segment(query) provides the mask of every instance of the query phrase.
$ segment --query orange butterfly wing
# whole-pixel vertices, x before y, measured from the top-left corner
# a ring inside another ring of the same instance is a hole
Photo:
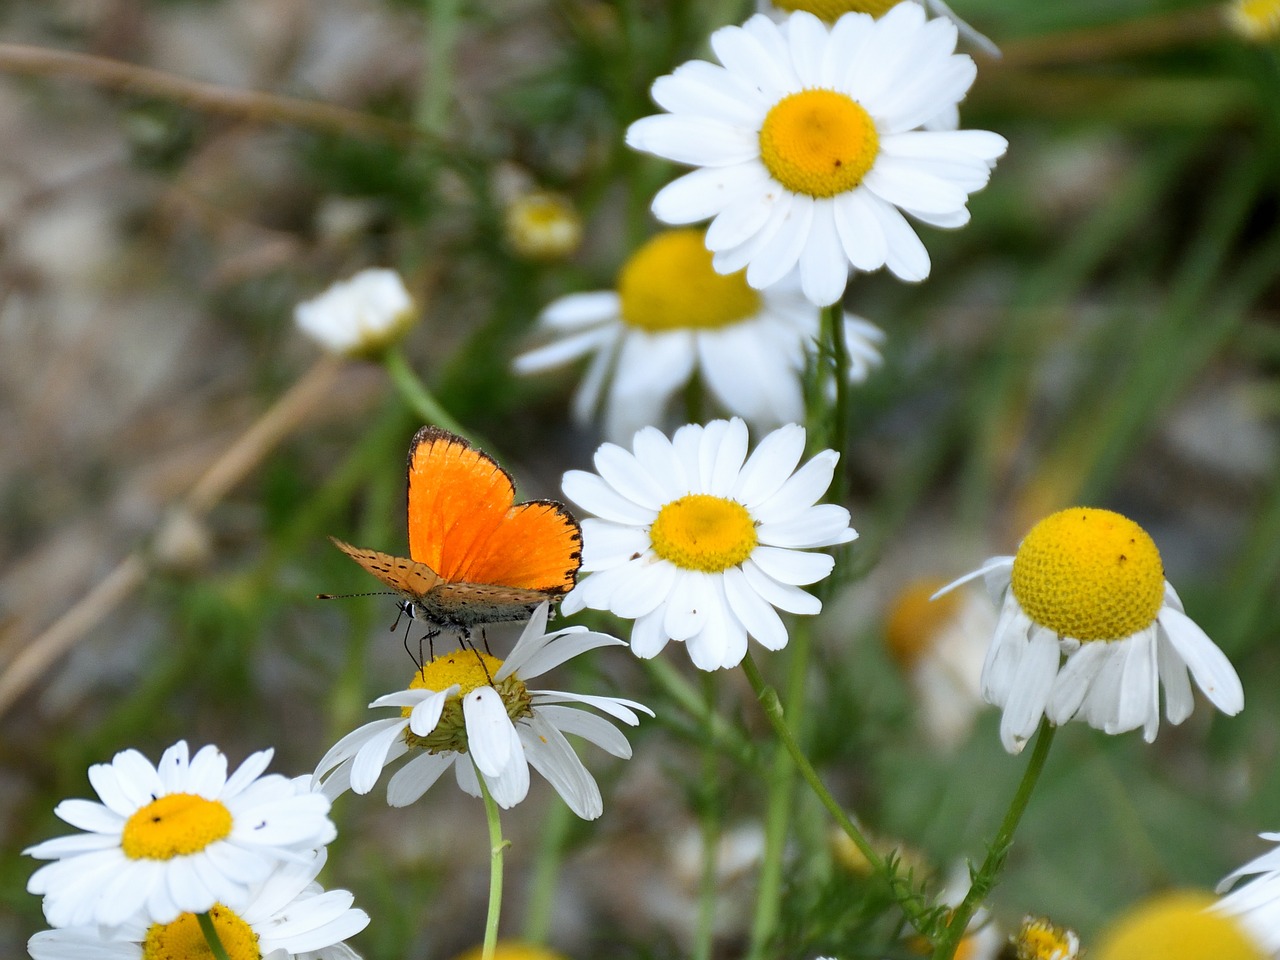
[[[358,548],[333,537],[329,537],[335,545],[368,572],[386,585],[407,598],[417,601],[428,594],[440,584],[441,578],[427,565],[376,551]]]
[[[426,426],[415,435],[408,456],[408,517],[410,557],[429,567],[448,583],[498,585],[559,596],[573,587],[581,560],[581,533],[578,523],[562,504],[544,500],[515,505],[512,479],[493,459],[458,436],[437,427]]]

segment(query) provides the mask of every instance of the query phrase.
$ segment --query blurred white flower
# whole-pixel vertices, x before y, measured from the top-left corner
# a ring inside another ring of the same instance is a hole
[[[392,269],[372,268],[363,270],[346,280],[335,283],[320,295],[295,306],[295,321],[300,329],[328,351],[354,356],[374,353],[399,339],[418,318],[417,310],[399,274]]]

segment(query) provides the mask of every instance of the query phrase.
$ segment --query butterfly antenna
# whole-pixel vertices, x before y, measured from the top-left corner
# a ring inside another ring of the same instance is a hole
[[[325,593],[317,594],[315,598],[324,600],[357,598],[373,596],[393,596],[398,595],[392,591],[376,591],[362,593],[337,595]]]

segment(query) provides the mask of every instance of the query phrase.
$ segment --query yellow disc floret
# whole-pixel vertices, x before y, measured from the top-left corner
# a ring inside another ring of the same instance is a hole
[[[1092,508],[1071,508],[1042,519],[1026,536],[1013,559],[1012,593],[1031,620],[1063,636],[1085,641],[1123,639],[1151,625],[1163,603],[1164,577],[1159,552],[1148,534],[1134,522],[1115,512]]]
[[[774,0],[773,5],[780,9],[788,11],[806,11],[829,23],[833,23],[846,13],[854,12],[865,13],[878,18],[898,3],[900,0]]]
[[[126,822],[122,832],[122,848],[125,855],[133,859],[166,860],[199,852],[211,844],[231,834],[233,823],[232,815],[222,803],[193,794],[175,793],[162,796],[136,811]]]
[[[447,699],[436,727],[427,735],[419,736],[406,728],[404,738],[409,747],[423,749],[431,753],[452,752],[467,753],[468,744],[462,698],[479,687],[490,686],[501,696],[509,718],[514,722],[532,714],[531,697],[525,684],[513,673],[500,680],[494,678],[503,665],[503,661],[488,654],[467,648],[436,656],[421,669],[410,684],[410,688],[443,691],[456,684],[461,688]],[[402,707],[402,717],[410,717],[412,707]]]
[[[542,946],[514,941],[500,941],[496,944],[493,956],[495,960],[567,960],[564,956]],[[483,947],[477,946],[456,957],[455,960],[481,960],[483,953]]]
[[[758,315],[760,308],[760,295],[747,284],[744,272],[725,275],[716,272],[712,265],[712,253],[705,247],[703,231],[693,229],[681,229],[660,233],[641,246],[624,264],[618,279],[621,318],[627,325],[649,332],[661,332],[679,329],[714,329],[734,324]]]
[[[847,95],[826,89],[808,89],[783,97],[768,111],[759,134],[761,160],[775,179],[790,191],[824,199],[853,190],[873,166],[879,151],[879,138],[874,121],[863,107]]]
[[[750,556],[758,542],[754,523],[748,511],[738,502],[705,494],[690,494],[663,506],[648,532],[656,555],[684,569],[715,573],[740,564]]]
[[[932,595],[947,583],[939,579],[926,579],[912,582],[896,596],[890,609],[885,629],[885,641],[888,651],[896,663],[905,670],[911,668],[931,649],[945,627],[958,615],[964,598],[954,590],[931,601]]]
[[[1146,901],[1120,918],[1102,937],[1097,947],[1089,951],[1088,960],[1267,960],[1271,956],[1250,938],[1234,918],[1207,910],[1216,900],[1207,892],[1183,890],[1162,894]]]
[[[202,960],[215,957],[194,913],[184,913],[168,924],[153,924],[149,929],[142,945],[142,960]],[[220,904],[215,904],[208,912],[218,937],[230,960],[260,960],[261,954],[257,935],[248,924],[233,911]]]

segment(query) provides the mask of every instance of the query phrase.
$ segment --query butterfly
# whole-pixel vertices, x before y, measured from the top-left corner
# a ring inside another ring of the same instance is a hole
[[[581,526],[565,506],[554,500],[534,500],[516,505],[513,479],[494,459],[459,436],[436,426],[424,426],[413,436],[408,455],[408,513],[409,559],[357,547],[331,537],[335,545],[371,574],[401,596],[400,609],[411,618],[421,617],[437,625],[466,631],[477,625],[528,618],[542,601],[553,601],[573,588],[581,562]]]

